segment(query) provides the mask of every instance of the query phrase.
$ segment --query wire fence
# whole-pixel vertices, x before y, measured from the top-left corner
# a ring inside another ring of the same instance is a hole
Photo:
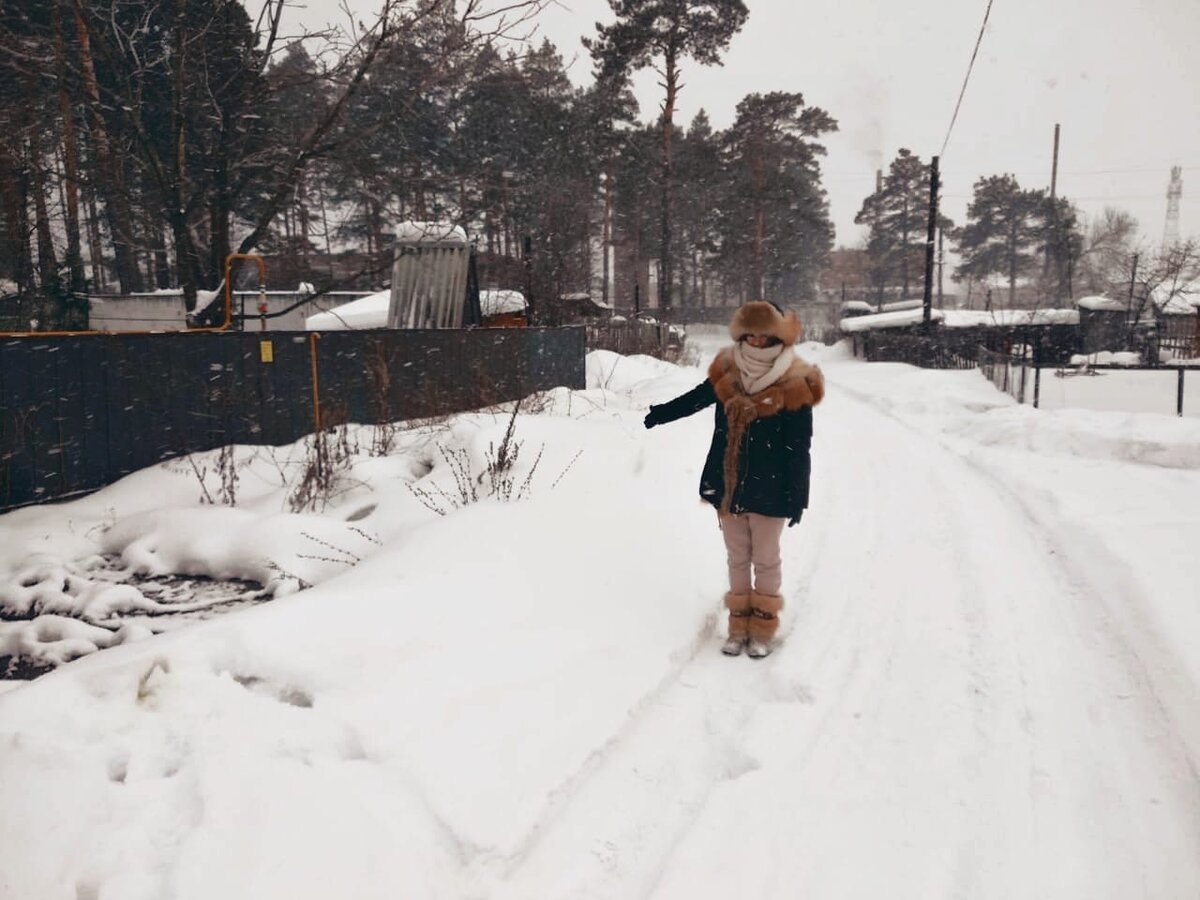
[[[586,324],[586,345],[588,350],[606,350],[624,355],[646,355],[669,361],[676,361],[683,349],[683,332],[680,327],[658,322],[647,322],[635,320],[616,322],[601,320]]]

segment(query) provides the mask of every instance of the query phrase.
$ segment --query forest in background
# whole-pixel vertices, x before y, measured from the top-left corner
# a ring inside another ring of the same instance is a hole
[[[220,288],[230,252],[266,255],[270,285],[285,290],[306,281],[321,290],[374,289],[388,279],[394,225],[402,220],[448,220],[464,226],[477,244],[483,279],[498,287],[531,287],[540,298],[583,292],[612,305],[721,306],[760,296],[787,304],[813,300],[830,262],[834,236],[822,175],[823,139],[837,129],[836,117],[793,92],[752,93],[743,98],[728,129],[715,129],[704,111],[687,123],[675,122],[674,108],[686,66],[715,65],[749,14],[742,0],[609,0],[615,18],[584,43],[593,63],[593,80],[582,88],[569,81],[559,47],[525,40],[544,0],[485,6],[481,0],[384,0],[373,19],[341,32],[289,34],[283,26],[286,0],[268,0],[254,16],[237,0],[18,0],[0,10],[0,316],[22,328],[33,319],[44,328],[77,320],[89,294],[179,289],[190,311],[199,293]],[[952,275],[966,281],[1007,286],[1009,304],[1017,303],[1019,282],[1045,301],[1110,290],[1129,280],[1137,224],[1119,209],[1086,224],[1068,199],[1022,188],[1010,174],[980,177],[965,224],[938,220],[959,261]],[[867,235],[849,273],[863,296],[881,300],[921,294],[928,214],[929,162],[902,149],[858,214]],[[645,67],[658,71],[664,96],[657,110],[640,110],[629,87],[631,76]]]

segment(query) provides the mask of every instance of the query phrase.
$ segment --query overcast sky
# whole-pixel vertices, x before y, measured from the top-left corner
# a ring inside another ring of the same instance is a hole
[[[1058,189],[1091,216],[1111,204],[1135,215],[1147,239],[1156,244],[1162,239],[1170,166],[1183,166],[1182,234],[1200,236],[1200,0],[996,0],[960,113],[943,158],[944,212],[961,224],[975,179],[983,175],[1013,173],[1026,188],[1049,187],[1055,122],[1062,124]],[[839,244],[858,245],[864,231],[852,219],[873,186],[875,169],[886,165],[903,146],[927,160],[941,150],[986,6],[986,0],[845,0],[805,3],[794,0],[746,0],[750,13],[746,27],[735,37],[721,67],[703,67],[686,60],[676,121],[684,125],[703,107],[718,128],[730,125],[737,102],[749,92],[796,91],[838,119],[840,132],[829,138],[823,169]],[[590,82],[591,63],[579,40],[612,17],[606,0],[561,0],[539,16],[539,31],[560,48],[578,85]],[[646,121],[657,115],[661,92],[655,75],[646,72],[634,84]],[[338,19],[337,0],[303,0],[308,8],[299,14],[310,26]],[[348,0],[365,17],[376,5],[374,0]]]

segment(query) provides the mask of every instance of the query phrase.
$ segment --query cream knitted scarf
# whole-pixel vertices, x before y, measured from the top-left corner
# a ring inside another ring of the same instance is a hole
[[[763,348],[754,348],[744,341],[737,341],[733,348],[733,357],[739,372],[742,387],[747,395],[752,396],[769,387],[777,381],[787,372],[795,358],[792,347],[779,344]]]

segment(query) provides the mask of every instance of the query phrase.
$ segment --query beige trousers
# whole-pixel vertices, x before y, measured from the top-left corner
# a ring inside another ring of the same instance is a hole
[[[776,596],[780,594],[782,575],[780,539],[787,520],[779,517],[770,517],[752,513],[743,513],[736,515],[720,515],[720,525],[727,550],[730,590],[734,594],[749,594],[752,590],[758,594]],[[753,566],[753,584],[751,575]]]

